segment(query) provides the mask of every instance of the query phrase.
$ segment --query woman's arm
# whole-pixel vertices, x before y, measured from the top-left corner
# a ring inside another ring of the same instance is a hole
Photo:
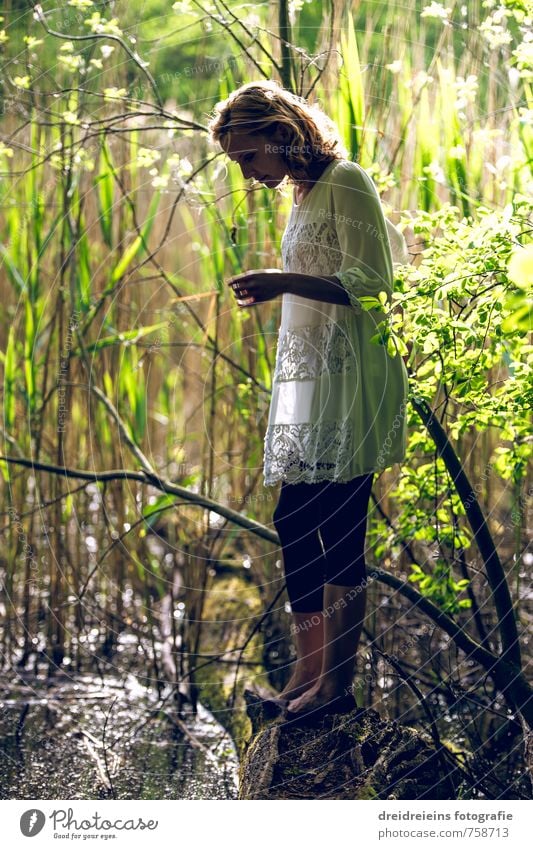
[[[365,296],[377,297],[382,290],[390,299],[394,274],[387,222],[375,184],[367,172],[355,163],[347,162],[335,168],[335,180],[331,185],[331,209],[320,209],[318,214],[331,221],[335,227],[342,257],[339,271],[331,276],[321,276],[281,271],[277,269],[254,270],[235,276],[228,281],[236,296],[239,306],[247,307],[289,293],[306,298],[351,306],[358,313],[363,312],[358,298]]]
[[[334,169],[334,180],[331,184],[330,209],[322,211],[325,220],[330,220],[336,231],[342,256],[341,266],[334,276],[346,290],[351,304],[358,313],[362,310],[358,299],[363,296],[377,297],[380,291],[385,291],[390,299],[394,277],[392,256],[386,219],[377,189],[370,175],[355,162],[344,162]]]
[[[339,280],[336,276],[329,276],[317,277],[312,275],[295,273],[287,273],[286,292],[306,298],[344,305],[350,305],[350,299],[346,290]]]
[[[274,298],[285,293],[293,294],[308,298],[346,305],[350,303],[346,290],[335,276],[325,277],[317,277],[305,274],[280,271],[276,269],[252,270],[230,278],[228,282],[236,296],[239,306],[251,306]]]

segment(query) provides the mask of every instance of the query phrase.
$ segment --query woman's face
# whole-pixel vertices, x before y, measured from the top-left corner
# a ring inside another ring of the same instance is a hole
[[[231,160],[239,163],[244,179],[254,178],[263,183],[268,187],[274,187],[279,184],[288,173],[287,165],[283,157],[284,146],[283,142],[278,140],[278,135],[252,134],[234,131],[229,133],[224,142],[224,149]]]

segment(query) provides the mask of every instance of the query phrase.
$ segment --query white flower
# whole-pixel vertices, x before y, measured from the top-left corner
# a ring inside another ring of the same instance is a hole
[[[190,0],[181,0],[181,2],[177,2],[173,3],[172,8],[177,14],[182,15],[189,14],[192,12],[191,8],[191,4]]]
[[[385,65],[385,68],[395,74],[400,72],[402,68],[402,60],[398,59],[392,62],[392,63]]]
[[[114,46],[112,45],[106,45],[108,44],[100,46],[100,50],[104,58],[108,58],[114,50]]]
[[[159,151],[145,148],[140,148],[137,155],[137,164],[141,167],[149,168],[153,166],[154,163],[160,159],[161,155]]]
[[[43,43],[43,40],[35,37],[26,35],[23,39],[28,45],[28,48],[32,48],[38,46],[38,45]]]
[[[74,157],[74,163],[85,169],[89,171],[93,171],[95,166],[94,160],[90,156],[88,152],[81,147],[77,152]]]
[[[301,10],[306,0],[289,0],[289,18],[291,25],[295,26],[296,20],[296,16]],[[257,27],[260,23],[260,20],[258,18],[256,25]]]
[[[250,30],[256,34],[258,28],[261,24],[261,19],[258,14],[254,13],[250,13],[243,18],[243,22]],[[295,19],[291,20],[291,11],[289,5],[289,18],[290,22],[294,24],[294,20]]]
[[[491,16],[493,21],[498,24],[502,22],[505,22],[505,18],[510,15],[510,11],[501,5],[500,5]]]
[[[521,76],[520,71],[514,67],[510,67],[508,70],[508,74],[509,82],[511,89],[515,90],[518,86]]]
[[[185,158],[181,158],[180,163],[179,169],[181,174],[187,175],[192,173],[193,167],[188,158],[184,157]]]
[[[169,175],[159,175],[154,178],[151,182],[152,187],[157,188],[166,188],[169,180]]]
[[[461,145],[457,145],[449,148],[449,157],[459,159],[464,157],[466,153],[465,148]]]
[[[124,88],[110,87],[104,89],[103,92],[104,96],[104,100],[113,99],[119,99],[127,96],[127,90]]]
[[[424,70],[421,70],[416,73],[412,79],[405,81],[405,84],[408,88],[412,86],[417,94],[427,83],[433,82],[433,77],[427,74]]]
[[[445,177],[442,169],[438,162],[434,161],[422,169],[425,174],[436,182],[443,184],[445,183]]]
[[[432,2],[430,6],[425,6],[421,13],[421,17],[436,18],[443,20],[447,20],[452,10],[444,7],[441,3],[436,2]]]
[[[94,11],[90,18],[83,21],[84,25],[89,26],[94,33],[101,34],[112,34],[121,36],[122,32],[118,26],[118,18],[113,18],[108,21],[101,16],[100,12]]]
[[[366,170],[372,177],[377,186],[378,190],[380,194],[386,190],[397,185],[394,175],[385,169],[377,162],[373,162]]]
[[[59,55],[58,60],[63,66],[69,70],[74,71],[80,68],[84,65],[84,60],[82,56],[78,54],[74,55],[67,54],[65,55]]]
[[[511,34],[499,21],[505,21],[504,15],[498,15],[495,13],[488,16],[478,27],[479,31],[492,49],[496,48],[503,45],[508,44],[513,40]]]
[[[77,125],[81,122],[74,111],[67,110],[62,113],[62,117],[65,122],[72,125]]]
[[[484,145],[493,140],[499,137],[503,134],[503,130],[498,128],[489,128],[483,127],[481,128],[477,128],[472,131],[472,135],[474,140],[476,144]]]
[[[516,49],[511,52],[516,58],[518,67],[520,74],[524,79],[531,78],[532,74],[531,69],[533,66],[533,40],[524,40]]]
[[[508,167],[511,162],[511,157],[508,155],[502,155],[497,159],[496,164],[496,168],[498,171],[503,170]]]
[[[456,93],[456,108],[459,110],[464,108],[469,103],[474,103],[476,100],[478,89],[477,75],[471,74],[466,77],[466,79],[460,76],[457,77],[454,84]]]

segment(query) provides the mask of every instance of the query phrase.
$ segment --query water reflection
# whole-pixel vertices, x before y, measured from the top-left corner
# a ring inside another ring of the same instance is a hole
[[[126,680],[110,677],[60,675],[55,679],[27,679],[18,684],[3,682],[0,686],[0,799],[237,799],[238,758],[231,738],[201,704],[195,717],[187,706],[178,717],[171,698],[164,701],[142,686],[130,675]]]

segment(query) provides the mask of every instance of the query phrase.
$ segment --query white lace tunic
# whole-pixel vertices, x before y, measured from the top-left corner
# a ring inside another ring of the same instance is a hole
[[[284,293],[268,422],[264,440],[264,487],[282,480],[290,482],[348,481],[354,477],[385,468],[404,459],[406,447],[406,403],[409,377],[399,352],[392,358],[384,345],[370,342],[385,314],[375,310],[363,311],[358,299],[385,291],[390,299],[393,281],[393,247],[396,260],[407,261],[404,236],[385,218],[376,186],[366,171],[353,161],[333,160],[300,203],[293,205],[281,243],[283,270],[321,276],[336,275],[350,297],[350,305],[335,304]]]

